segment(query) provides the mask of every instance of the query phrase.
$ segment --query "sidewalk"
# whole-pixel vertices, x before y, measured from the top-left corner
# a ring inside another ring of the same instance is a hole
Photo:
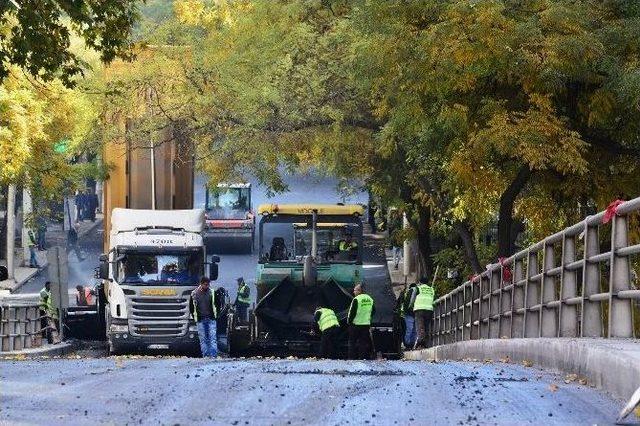
[[[50,344],[44,344],[40,347],[24,349],[15,351],[5,352],[0,351],[0,360],[19,360],[38,357],[50,357],[67,355],[73,352],[76,346],[70,341],[64,341],[56,345]]]
[[[386,249],[385,252],[386,253],[387,265],[392,284],[393,289],[396,297],[402,289],[405,284],[404,266],[404,262],[402,260],[399,262],[398,269],[396,269],[393,260],[393,253],[391,249]],[[412,272],[405,278],[408,283],[416,282],[417,280],[416,273]]]
[[[0,295],[8,294],[17,290],[26,282],[42,270],[48,266],[46,251],[37,251],[37,257],[40,268],[33,268],[22,266],[16,266],[14,272],[14,280],[8,280],[0,281]],[[46,238],[48,247],[58,245],[66,248],[66,233],[59,224],[53,224],[48,227]],[[97,214],[95,222],[85,221],[87,222],[79,222],[78,237],[79,240],[94,229],[102,224],[103,218],[103,214]],[[16,248],[15,255],[15,265],[23,265],[23,252],[22,248]]]

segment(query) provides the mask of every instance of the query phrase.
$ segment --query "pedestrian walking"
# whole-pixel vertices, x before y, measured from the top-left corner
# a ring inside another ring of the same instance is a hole
[[[351,303],[347,319],[347,323],[349,327],[348,354],[349,359],[371,359],[373,352],[373,347],[370,329],[372,316],[375,312],[374,300],[369,295],[365,294],[364,290],[361,284],[354,286],[354,297]]]
[[[189,304],[190,308],[190,312],[197,325],[198,334],[200,343],[201,351],[203,357],[217,357],[217,324],[216,326],[217,313],[215,297],[215,292],[211,290],[209,277],[202,277],[198,287],[192,291]]]
[[[431,333],[431,326],[433,318],[433,304],[435,293],[434,289],[428,282],[427,277],[422,277],[417,288],[417,294],[415,298],[413,311],[414,311],[415,320],[417,335],[417,339],[414,348],[423,348],[427,347],[428,340]]]
[[[42,251],[46,250],[46,236],[47,224],[45,219],[41,216],[39,216],[36,221],[37,227],[37,244],[38,250]]]
[[[79,237],[78,236],[78,232],[79,224],[75,223],[71,225],[71,226],[67,234],[67,252],[74,250],[73,251],[75,252],[77,259],[81,262],[85,260],[79,247],[78,242]]]
[[[44,287],[40,292],[40,300],[39,305],[46,319],[46,325],[48,330],[47,339],[49,343],[58,344],[61,342],[58,331],[57,321],[58,319],[58,315],[57,308],[53,306],[53,302],[50,287],[51,282],[47,281]]]
[[[314,314],[314,330],[321,335],[319,358],[336,359],[338,354],[338,340],[340,333],[340,327],[339,322],[335,313],[332,309],[322,306],[318,306]]]
[[[391,244],[393,256],[394,269],[399,270],[399,264],[402,259],[403,253],[404,238],[403,231],[403,214],[395,208],[390,210],[389,233],[389,239]]]
[[[29,242],[28,243],[30,255],[30,263],[29,263],[31,268],[39,268],[39,264],[37,258],[37,242],[35,233],[32,229],[28,229],[28,238]]]
[[[84,221],[86,215],[85,210],[86,212],[86,204],[87,200],[86,195],[83,191],[78,191],[75,198],[76,212],[76,222],[80,221]]]
[[[238,287],[236,300],[235,301],[236,315],[238,319],[242,322],[248,322],[248,308],[250,304],[250,289],[242,277],[237,278],[237,283]]]
[[[90,188],[87,188],[85,195],[86,211],[86,216],[85,218],[95,223],[96,217],[96,212],[98,205],[98,199],[97,197]]]

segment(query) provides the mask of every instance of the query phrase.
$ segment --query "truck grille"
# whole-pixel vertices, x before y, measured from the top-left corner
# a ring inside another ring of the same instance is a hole
[[[129,305],[130,319],[129,323],[130,333],[135,336],[177,337],[186,335],[189,321],[189,314],[188,299],[179,297],[152,297],[134,296],[129,299]]]

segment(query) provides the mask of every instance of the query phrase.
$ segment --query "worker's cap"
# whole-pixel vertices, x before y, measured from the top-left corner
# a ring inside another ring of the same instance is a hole
[[[244,278],[242,277],[238,277],[237,280],[238,283],[242,283],[244,282]]]
[[[419,281],[420,284],[429,284],[428,278],[426,276],[422,276]]]
[[[76,288],[78,290],[83,290],[84,287],[81,285],[77,285]]]

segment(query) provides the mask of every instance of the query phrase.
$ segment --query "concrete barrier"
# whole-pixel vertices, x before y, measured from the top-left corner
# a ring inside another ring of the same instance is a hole
[[[491,359],[495,361],[508,359],[513,363],[531,362],[536,366],[564,373],[573,374],[586,378],[588,382],[618,398],[627,400],[640,385],[640,340],[634,339],[548,338],[531,338],[529,339],[487,339],[466,341],[438,346],[423,350],[405,352],[405,359],[414,360],[455,360],[476,359],[480,360]]]

